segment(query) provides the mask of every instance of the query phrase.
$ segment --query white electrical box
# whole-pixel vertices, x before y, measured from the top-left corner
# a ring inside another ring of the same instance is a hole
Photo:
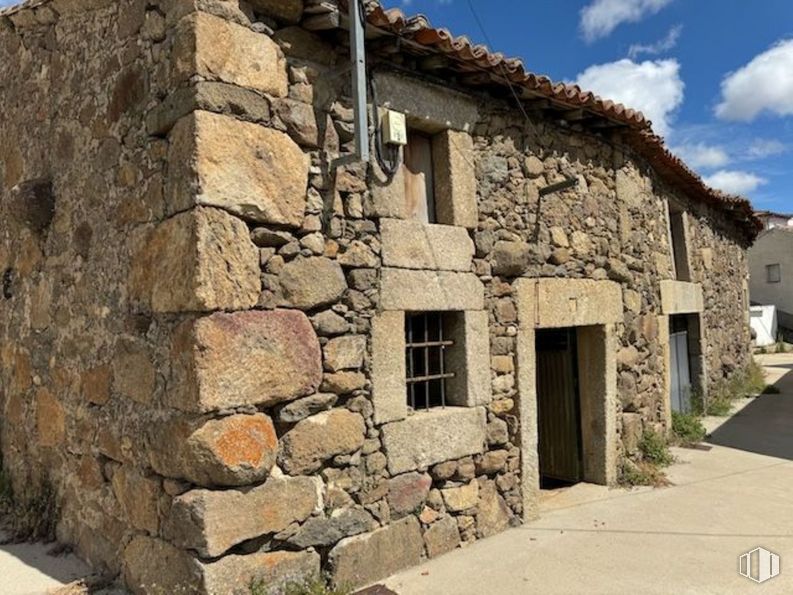
[[[387,144],[403,146],[407,144],[407,127],[405,114],[396,111],[388,110],[383,117],[383,141]]]

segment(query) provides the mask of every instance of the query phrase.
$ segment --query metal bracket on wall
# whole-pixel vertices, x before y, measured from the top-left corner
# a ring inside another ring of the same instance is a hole
[[[575,177],[567,176],[565,180],[544,187],[539,190],[540,197],[543,197],[559,191],[574,187],[578,184],[578,179]]]

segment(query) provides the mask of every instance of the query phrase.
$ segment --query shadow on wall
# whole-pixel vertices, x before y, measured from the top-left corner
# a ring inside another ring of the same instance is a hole
[[[708,442],[713,444],[793,461],[793,385],[793,371],[789,371],[774,384],[782,391],[777,395],[762,395],[756,399],[712,433]],[[775,365],[773,367],[793,369],[791,365]]]

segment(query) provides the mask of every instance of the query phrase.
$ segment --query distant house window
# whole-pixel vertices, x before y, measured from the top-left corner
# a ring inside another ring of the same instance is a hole
[[[691,281],[688,253],[685,218],[686,214],[681,208],[670,202],[669,207],[670,229],[672,252],[675,270],[675,278],[679,281]]]
[[[767,283],[781,283],[781,270],[779,264],[766,265]]]
[[[404,149],[404,172],[406,204],[408,217],[426,223],[437,223],[437,218],[435,204],[435,174],[433,160],[433,141],[431,136],[410,130],[408,134],[408,142]]]

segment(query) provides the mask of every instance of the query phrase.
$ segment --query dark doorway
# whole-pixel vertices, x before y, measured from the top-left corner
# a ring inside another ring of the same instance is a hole
[[[579,391],[576,332],[574,328],[538,330],[536,334],[537,369],[538,433],[538,447],[541,489],[552,488],[581,481],[583,473],[582,455],[581,412]]]
[[[670,398],[672,411],[684,413],[696,412],[702,405],[701,385],[702,367],[702,354],[701,350],[699,316],[690,315],[674,315],[670,317]]]

